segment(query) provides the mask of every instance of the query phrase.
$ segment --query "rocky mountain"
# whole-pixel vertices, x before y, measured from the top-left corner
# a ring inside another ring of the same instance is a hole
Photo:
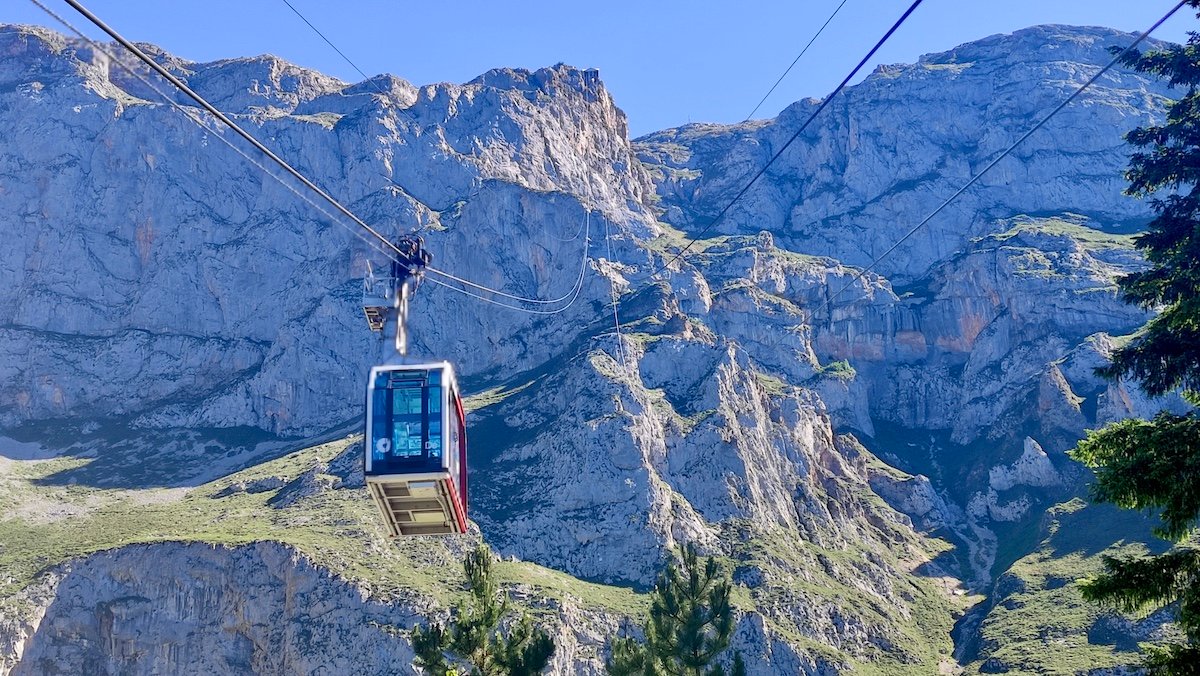
[[[577,299],[544,306],[515,302],[431,274],[416,298],[413,352],[455,361],[468,394],[474,522],[502,557],[506,589],[556,633],[555,673],[599,673],[609,637],[645,613],[645,590],[674,547],[692,541],[732,567],[739,620],[735,644],[751,658],[751,673],[1103,673],[1137,661],[1134,645],[1172,632],[1164,617],[1128,618],[1084,605],[1072,583],[1116,548],[1158,547],[1142,520],[1086,504],[1086,474],[1063,454],[1089,426],[1182,403],[1149,399],[1128,384],[1099,381],[1092,371],[1146,315],[1119,302],[1114,279],[1141,264],[1129,237],[1149,216],[1145,205],[1121,196],[1125,130],[1160,119],[1172,93],[1160,82],[1115,69],[867,275],[858,272],[1089,76],[1132,36],[1106,29],[1045,26],[987,39],[907,65],[883,67],[839,97],[688,256],[652,275],[758,171],[817,104],[799,101],[775,119],[731,126],[691,125],[629,141],[624,116],[595,74],[562,65],[533,72],[500,68],[467,83],[416,86],[389,75],[350,85],[268,56],[195,64],[154,49],[156,58],[386,235],[420,232],[442,271],[521,297]],[[0,26],[0,223],[8,245],[0,249],[0,502],[0,672],[409,672],[408,628],[445,612],[462,592],[457,561],[473,537],[387,541],[355,472],[362,376],[385,348],[364,326],[358,302],[365,266],[385,258],[289,180],[240,156],[254,151],[211,121],[199,126],[164,99],[150,71],[39,27]]]

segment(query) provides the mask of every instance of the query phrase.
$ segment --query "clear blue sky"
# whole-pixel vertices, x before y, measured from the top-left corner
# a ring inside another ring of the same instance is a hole
[[[562,62],[597,69],[629,119],[633,136],[692,121],[735,122],[744,118],[841,0],[804,0],[740,3],[705,0],[610,0],[606,2],[459,0],[413,3],[390,0],[290,0],[369,75],[389,71],[417,84],[466,81],[491,68],[503,66],[535,68]],[[196,61],[269,53],[353,82],[362,78],[279,0],[81,0],[130,39],[156,43],[172,53]],[[1132,31],[1143,31],[1175,3],[1169,0],[927,0],[877,56],[876,63],[912,62],[920,54],[945,50],[966,41],[1042,23],[1101,25]],[[910,0],[849,0],[838,16],[755,117],[770,117],[796,99],[827,94],[909,4]],[[0,8],[0,22],[57,25],[27,0],[6,0]],[[1154,36],[1179,42],[1200,23],[1186,6]],[[81,28],[87,23],[60,0],[42,0]]]

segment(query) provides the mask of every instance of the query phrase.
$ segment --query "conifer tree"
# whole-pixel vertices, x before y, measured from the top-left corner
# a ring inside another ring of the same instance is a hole
[[[1185,88],[1184,96],[1170,106],[1165,124],[1132,130],[1125,139],[1136,148],[1127,171],[1128,195],[1144,198],[1162,190],[1166,196],[1150,202],[1156,217],[1135,242],[1151,266],[1118,281],[1125,301],[1159,312],[1124,346],[1114,351],[1111,366],[1099,371],[1110,379],[1132,378],[1151,396],[1181,390],[1189,403],[1200,406],[1200,91],[1200,34],[1192,33],[1186,45],[1141,53],[1130,51],[1123,62],[1136,70],[1165,77],[1174,86]],[[1125,420],[1092,432],[1070,454],[1097,471],[1092,497],[1126,508],[1158,512],[1157,535],[1181,544],[1161,555],[1145,557],[1105,557],[1105,573],[1084,583],[1082,592],[1087,599],[1131,612],[1177,603],[1177,620],[1187,642],[1150,651],[1146,665],[1157,674],[1200,674],[1200,550],[1193,539],[1200,515],[1200,419],[1194,409],[1183,416],[1162,412],[1151,420]],[[1200,7],[1200,0],[1188,0],[1193,8]]]
[[[486,545],[481,544],[464,559],[464,570],[470,591],[468,598],[459,604],[454,615],[454,621],[449,628],[439,624],[414,628],[411,639],[417,663],[426,673],[441,676],[455,673],[446,657],[447,653],[473,666],[468,673],[478,676],[533,676],[545,668],[555,649],[553,641],[546,632],[535,626],[527,613],[523,613],[507,632],[501,631],[501,624],[508,612],[507,601],[502,598],[493,574],[491,554]]]
[[[728,647],[733,629],[733,617],[730,599],[731,582],[711,556],[701,562],[694,547],[689,545],[684,549],[679,565],[668,565],[660,575],[653,591],[649,622],[644,627],[645,643],[640,643],[629,637],[614,639],[611,646],[612,657],[606,664],[607,672],[613,676],[725,676],[726,670],[716,659]],[[745,676],[745,667],[740,654],[735,654],[731,670],[733,676]]]

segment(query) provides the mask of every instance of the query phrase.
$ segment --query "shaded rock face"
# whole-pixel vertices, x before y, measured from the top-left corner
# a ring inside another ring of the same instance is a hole
[[[200,545],[167,544],[129,547],[113,552],[94,555],[53,574],[54,599],[26,639],[22,659],[11,674],[83,673],[102,674],[204,673],[394,673],[405,670],[413,658],[410,647],[394,633],[415,623],[420,609],[367,601],[357,589],[308,564],[285,547],[265,543],[229,549]],[[148,556],[157,563],[148,567]]]
[[[1072,216],[1069,220],[1016,219],[997,223],[997,233],[973,241],[912,286],[867,291],[871,295],[852,300],[849,309],[835,309],[826,329],[819,330],[815,343],[818,356],[848,359],[873,389],[872,415],[911,428],[949,429],[958,444],[996,436],[1028,420],[1047,425],[1064,424],[1074,435],[1084,428],[1077,392],[1091,393],[1103,386],[1093,373],[1079,369],[1068,376],[1052,363],[1071,350],[1096,344],[1090,337],[1103,332],[1128,333],[1147,318],[1140,309],[1123,304],[1116,295],[1115,278],[1139,265],[1127,242],[1114,238],[1092,243],[1080,241],[1095,223]],[[1034,391],[1039,399],[1035,409],[1024,406]],[[850,290],[846,296],[862,295],[860,290]]]
[[[923,576],[988,587],[999,547],[994,525],[1028,519],[1072,482],[1062,454],[1085,427],[1162,407],[1125,383],[1101,383],[1091,371],[1146,315],[1119,302],[1113,280],[1141,264],[1121,232],[1147,218],[1145,206],[1120,196],[1124,130],[1161,118],[1169,91],[1140,75],[1116,70],[870,274],[847,266],[867,263],[1109,58],[1104,48],[1130,36],[1102,29],[1043,27],[979,41],[907,66],[886,67],[842,94],[718,228],[729,237],[706,241],[671,270],[648,280],[659,252],[717,212],[813,109],[799,102],[773,121],[726,127],[694,125],[628,141],[624,117],[602,85],[572,67],[492,71],[467,84],[417,87],[390,76],[351,86],[267,57],[197,64],[155,52],[161,60],[387,236],[414,231],[425,237],[437,268],[522,297],[557,298],[584,272],[576,301],[557,315],[536,315],[484,304],[441,286],[454,281],[431,273],[414,306],[413,354],[453,358],[469,393],[490,391],[470,417],[472,515],[497,550],[594,580],[648,587],[671,547],[686,541],[740,559],[756,609],[738,625],[741,644],[786,672],[833,673],[846,667],[797,645],[796,635],[851,658],[935,667],[910,630],[930,607]],[[362,374],[384,351],[364,328],[357,302],[365,264],[384,257],[221,143],[227,132],[199,129],[100,53],[45,30],[3,26],[0,36],[0,121],[11,131],[0,142],[0,313],[0,426],[22,429],[74,419],[131,420],[125,432],[248,427],[295,439],[347,424],[361,414]],[[178,590],[222,588],[254,567],[266,609],[294,608],[294,599],[266,588],[298,574],[290,556],[263,545],[229,552],[190,545],[172,553],[179,577],[134,583],[120,577],[147,550],[129,549],[88,559],[59,584],[107,585],[90,607],[63,599],[26,643],[18,669],[85,664],[108,670],[169,671],[195,657],[216,671],[336,668],[307,650],[337,637],[402,662],[409,648],[380,629],[342,627],[342,618],[428,612],[353,601],[353,590],[306,568],[302,587],[324,604],[334,595],[352,609],[325,620],[299,615],[312,629],[242,624],[228,601]],[[158,602],[178,598],[214,632],[232,622],[250,638],[225,652],[181,653],[169,635],[141,644],[132,638]],[[615,625],[588,615],[574,624],[579,644],[601,645]],[[283,504],[326,489],[320,469],[275,496]],[[954,540],[957,560],[931,561],[924,532]],[[816,592],[823,584],[861,601],[853,609]],[[256,657],[260,643],[288,649]]]

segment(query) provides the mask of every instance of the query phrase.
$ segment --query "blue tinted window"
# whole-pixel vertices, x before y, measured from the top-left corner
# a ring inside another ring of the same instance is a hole
[[[373,474],[403,473],[432,471],[440,467],[443,453],[442,422],[444,389],[441,385],[442,374],[440,368],[427,372],[396,371],[376,373],[371,403],[372,423],[369,431]]]
[[[391,393],[392,399],[393,452],[398,458],[417,457],[421,456],[422,436],[422,387],[418,385],[393,389]]]

